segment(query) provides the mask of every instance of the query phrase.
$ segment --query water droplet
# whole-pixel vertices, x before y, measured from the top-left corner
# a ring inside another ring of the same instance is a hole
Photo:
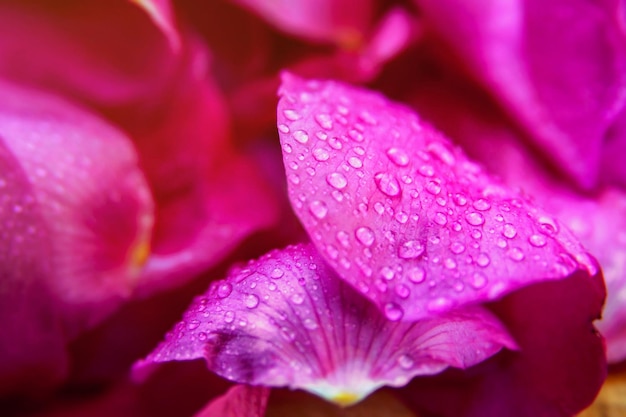
[[[462,253],[465,249],[465,247],[462,243],[458,242],[453,242],[450,246],[451,253],[458,254]]]
[[[477,212],[469,212],[466,216],[466,220],[470,225],[477,226],[484,224],[485,220],[483,215]]]
[[[419,173],[424,176],[427,177],[432,177],[434,174],[434,168],[430,165],[422,165],[419,169]]]
[[[434,217],[433,221],[437,224],[441,226],[443,226],[447,223],[447,219],[445,214],[441,212],[437,212]]]
[[[197,329],[200,325],[200,321],[196,320],[191,320],[187,325],[188,330],[193,330]]]
[[[488,266],[490,263],[490,258],[486,253],[482,252],[477,257],[476,262],[479,266],[484,267]]]
[[[298,185],[300,182],[300,177],[296,174],[290,174],[289,177],[290,182],[291,182],[296,185]]]
[[[301,130],[296,130],[292,135],[294,139],[298,142],[302,144],[306,144],[308,142],[309,138],[308,134],[305,131]]]
[[[225,298],[229,296],[232,292],[233,288],[231,284],[226,282],[219,285],[217,290],[217,294],[219,298]]]
[[[342,149],[343,145],[341,141],[336,137],[331,137],[328,141],[328,143],[333,149],[338,150]]]
[[[486,211],[490,209],[491,207],[491,205],[487,200],[483,199],[478,199],[473,203],[473,207],[477,210],[482,211]]]
[[[378,189],[386,195],[392,197],[398,196],[401,191],[400,185],[394,175],[389,173],[377,173],[374,178]]]
[[[418,241],[414,240],[410,240],[402,244],[398,249],[398,256],[403,259],[413,259],[418,257],[423,254],[425,248],[423,244]]]
[[[473,229],[471,233],[472,238],[476,239],[477,240],[482,238],[482,233],[481,231],[477,229]]]
[[[233,311],[226,311],[224,314],[224,322],[228,323],[232,323],[234,321],[235,315]]]
[[[197,335],[198,340],[202,341],[206,341],[207,339],[207,334],[204,332],[199,332]]]
[[[321,219],[325,218],[328,212],[328,208],[327,205],[323,201],[315,200],[309,205],[309,209],[312,215],[321,220]]]
[[[416,284],[423,283],[426,277],[426,273],[424,269],[420,267],[415,267],[408,271],[408,279],[412,282]]]
[[[400,167],[406,167],[409,163],[409,157],[405,151],[401,149],[397,148],[389,148],[386,153],[391,162]]]
[[[485,287],[487,283],[487,278],[483,273],[479,272],[475,272],[472,276],[470,281],[470,285],[475,289],[481,289]]]
[[[559,229],[558,225],[555,220],[548,216],[541,216],[538,220],[541,230],[548,235],[552,236],[553,235],[557,233],[558,233]]]
[[[358,241],[364,245],[369,247],[370,246],[374,243],[375,237],[374,232],[368,227],[364,226],[359,228],[355,230],[355,235]]]
[[[270,277],[274,279],[279,279],[283,277],[284,276],[284,272],[283,270],[279,268],[274,268],[270,274]]]
[[[457,232],[461,231],[462,229],[462,224],[457,221],[456,221],[452,223],[452,229]]]
[[[257,295],[253,294],[247,294],[244,298],[244,303],[247,308],[252,309],[256,308],[258,305],[260,300],[259,299]]]
[[[459,193],[454,196],[455,205],[456,204],[459,206],[465,206],[467,203],[467,198],[462,194]]]
[[[441,187],[439,183],[434,181],[430,181],[426,186],[426,190],[430,193],[434,195],[438,195],[441,191]]]
[[[350,247],[349,236],[345,231],[338,231],[336,234],[336,238],[339,243],[344,247],[348,248]]]
[[[400,224],[404,224],[408,221],[409,215],[402,211],[398,211],[395,216],[396,222],[397,220]]]
[[[447,258],[444,262],[444,266],[448,269],[455,269],[457,266],[456,261],[455,261],[451,258]]]
[[[287,143],[286,143],[282,145],[282,148],[284,152],[289,154],[292,153],[293,150],[291,145]]]
[[[430,153],[436,156],[443,162],[450,166],[455,164],[456,160],[454,156],[446,147],[443,143],[437,142],[432,142],[428,144],[427,149]]]
[[[399,357],[398,358],[398,363],[400,367],[406,370],[411,369],[414,365],[414,360],[408,355],[404,354]]]
[[[304,296],[303,298],[302,294],[297,293],[293,295],[292,294],[291,300],[293,303],[297,305],[301,305],[304,301]]]
[[[284,116],[288,119],[288,120],[293,121],[300,119],[300,115],[294,110],[290,109],[287,109],[283,111]]]
[[[346,187],[347,185],[347,180],[345,176],[341,173],[337,172],[333,172],[328,175],[326,179],[328,184],[337,189],[340,190]]]
[[[503,238],[498,238],[496,241],[496,245],[501,248],[503,249],[507,247],[507,243],[506,240],[502,239]]]
[[[314,118],[317,123],[324,129],[329,130],[333,128],[333,123],[331,117],[327,114],[316,114]]]
[[[327,160],[331,157],[329,153],[326,149],[322,148],[315,148],[312,153],[314,158],[318,161],[322,162]]]
[[[354,168],[361,168],[363,165],[363,163],[361,159],[355,156],[353,156],[348,158],[348,163]]]
[[[546,245],[547,244],[547,240],[545,236],[540,234],[536,234],[529,237],[529,240],[530,244],[536,247],[542,247]]]
[[[515,225],[513,225],[509,223],[505,223],[503,227],[502,233],[505,237],[510,239],[514,238],[517,234],[517,232],[514,226]]]
[[[306,318],[303,322],[305,328],[309,330],[314,330],[318,328],[318,326],[317,322],[309,318]]]
[[[508,256],[512,259],[516,261],[521,261],[525,258],[523,251],[519,248],[517,247],[513,247],[515,248],[511,248],[508,252]]]
[[[363,135],[361,133],[354,129],[352,129],[348,132],[348,136],[353,140],[357,142],[362,142],[364,139]]]
[[[397,304],[393,302],[389,302],[385,304],[384,309],[385,316],[391,321],[397,321],[401,319],[403,317],[404,313],[401,307]]]
[[[398,284],[395,288],[396,293],[400,298],[404,299],[408,298],[410,294],[410,290],[406,285],[402,284]]]
[[[385,209],[384,206],[381,202],[376,202],[374,205],[374,210],[380,215],[382,215],[383,214]]]

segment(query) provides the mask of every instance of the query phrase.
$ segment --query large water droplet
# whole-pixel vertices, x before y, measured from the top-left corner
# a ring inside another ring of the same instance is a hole
[[[357,169],[362,168],[363,164],[362,160],[359,158],[355,156],[352,156],[348,158],[348,162],[350,166]]]
[[[274,279],[279,279],[283,277],[284,276],[284,272],[283,270],[279,268],[274,268],[270,274],[270,277]]]
[[[477,256],[476,261],[476,262],[479,266],[484,267],[488,266],[490,263],[490,259],[489,255],[483,252],[482,252]]]
[[[428,192],[434,195],[438,195],[441,191],[441,186],[438,182],[434,181],[430,181],[425,187]]]
[[[253,309],[257,307],[259,303],[259,299],[257,295],[253,294],[247,294],[244,298],[244,303],[247,308],[252,309]]]
[[[355,231],[355,235],[358,241],[364,245],[369,247],[370,246],[374,243],[375,237],[374,232],[368,227],[364,226],[359,228]]]
[[[187,329],[189,330],[193,330],[197,329],[200,325],[200,321],[198,320],[191,320],[191,321],[187,323]]]
[[[490,209],[491,207],[491,205],[487,200],[483,199],[478,199],[473,203],[473,207],[477,210],[482,211],[486,211]]]
[[[465,249],[465,247],[462,243],[458,242],[453,242],[450,246],[451,253],[458,254],[462,253]]]
[[[308,142],[309,138],[308,134],[305,131],[301,130],[296,130],[292,135],[294,139],[298,142],[302,144],[306,144]]]
[[[300,119],[300,115],[295,110],[289,109],[287,109],[283,111],[284,116],[288,119],[288,120],[293,121]]]
[[[506,238],[513,239],[517,234],[516,228],[511,224],[509,223],[505,223],[503,227],[502,233]]]
[[[395,148],[389,148],[386,153],[391,162],[400,167],[406,167],[409,163],[409,157],[405,151],[401,149],[393,147]]]
[[[416,284],[418,284],[424,282],[426,277],[426,273],[424,269],[420,267],[414,267],[408,271],[408,279],[412,282]]]
[[[326,149],[322,148],[315,148],[312,153],[314,158],[318,161],[322,162],[327,160],[331,157],[329,153]]]
[[[475,272],[472,276],[470,281],[470,285],[474,288],[477,289],[481,289],[485,287],[487,283],[487,278],[483,273],[479,272]]]
[[[547,244],[547,240],[545,236],[540,234],[536,234],[531,236],[530,235],[529,240],[530,244],[536,247],[542,247],[546,245]]]
[[[225,298],[229,296],[232,292],[233,288],[231,284],[226,282],[224,283],[223,283],[218,286],[217,293],[218,297],[223,298]]]
[[[399,357],[398,358],[398,365],[402,368],[406,370],[411,369],[414,365],[414,360],[409,355],[405,354],[404,354]]]
[[[422,165],[418,170],[420,174],[426,177],[431,177],[433,176],[435,172],[433,167],[430,165]]]
[[[317,123],[324,129],[329,130],[333,128],[333,123],[331,117],[327,114],[317,114],[314,118]]]
[[[398,284],[395,288],[396,293],[400,298],[405,299],[409,297],[411,291],[410,290],[406,285],[402,284]]]
[[[232,323],[234,321],[235,315],[233,311],[226,311],[224,314],[224,322],[228,323]]]
[[[294,304],[299,305],[300,305],[304,302],[304,298],[302,294],[298,293],[292,295],[291,300]]]
[[[385,316],[391,321],[397,321],[401,319],[403,317],[404,313],[401,307],[397,304],[393,302],[389,302],[385,304],[384,309]]]
[[[437,212],[434,217],[433,220],[435,223],[441,226],[443,226],[447,223],[447,219],[445,214],[441,212]]]
[[[514,247],[515,248],[511,248],[508,252],[509,257],[514,260],[517,261],[522,261],[525,257],[523,252],[520,248]]]
[[[337,172],[333,172],[328,175],[326,179],[328,184],[337,189],[340,190],[346,187],[347,185],[347,180],[345,176],[341,173]]]
[[[377,173],[374,178],[378,189],[385,194],[390,197],[394,197],[399,195],[401,191],[400,185],[394,175],[389,173]]]
[[[420,242],[415,240],[411,240],[406,242],[399,246],[398,251],[398,256],[403,259],[413,259],[418,257],[423,254],[425,249],[424,245]]]
[[[466,220],[470,225],[477,226],[484,224],[485,220],[483,215],[477,212],[469,212],[466,216]]]
[[[312,215],[321,220],[321,219],[325,218],[328,212],[328,208],[327,205],[323,201],[315,200],[309,205],[309,209]]]

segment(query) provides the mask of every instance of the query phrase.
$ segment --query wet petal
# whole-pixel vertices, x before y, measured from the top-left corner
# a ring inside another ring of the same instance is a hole
[[[369,27],[374,11],[374,3],[370,0],[365,0],[359,3],[359,7],[354,7],[353,2],[344,0],[335,1],[331,0],[317,1],[308,0],[295,2],[291,1],[255,0],[235,0],[240,4],[254,11],[283,31],[315,41],[333,42],[349,48],[360,44]]]
[[[390,322],[368,301],[339,279],[321,258],[312,245],[301,245],[270,253],[242,268],[232,271],[228,279],[213,283],[207,294],[197,299],[180,322],[157,349],[135,367],[139,370],[154,363],[205,358],[211,370],[233,381],[255,385],[301,388],[341,404],[353,404],[383,385],[402,386],[414,376],[436,374],[449,367],[468,368],[495,354],[504,347],[515,349],[516,345],[496,318],[484,308],[470,307],[413,323]]]
[[[623,102],[626,68],[626,49],[617,21],[606,6],[611,2],[558,1],[470,2],[417,0],[418,4],[432,27],[458,53],[476,77],[482,81],[525,129],[536,143],[546,151],[546,155],[583,187],[592,187],[597,179],[603,137]],[[567,32],[557,29],[568,26]]]
[[[50,338],[50,352],[57,352],[59,339],[67,340],[103,319],[131,294],[147,253],[152,224],[153,206],[145,179],[138,166],[137,156],[127,137],[95,117],[61,100],[1,82],[0,87],[0,136],[4,163],[9,164],[2,172],[3,203],[11,206],[2,211],[3,254],[10,254],[9,260],[2,262],[9,289],[2,291],[2,328],[21,329],[20,337],[2,339],[2,348],[20,356],[34,349],[33,340],[42,322],[49,328],[41,332],[41,343]],[[33,355],[34,364],[40,359]]]
[[[333,82],[306,81],[285,75],[278,110],[278,126],[292,205],[320,252],[340,276],[372,300],[385,312],[391,304],[398,307],[400,314],[392,313],[390,318],[412,320],[443,312],[460,305],[495,299],[534,282],[565,278],[578,269],[592,275],[597,273],[596,264],[566,229],[562,228],[557,221],[490,177],[445,138],[417,117],[413,112],[374,93]]]
[[[228,390],[225,394],[211,401],[206,408],[195,414],[195,417],[257,417],[265,415],[266,408],[270,390],[264,387],[255,387],[244,385],[236,385]]]
[[[172,5],[169,0],[130,0],[131,2],[136,4],[143,9],[151,18],[156,25],[161,29],[168,40],[173,50],[178,51],[181,46],[181,40],[175,24],[175,19],[173,15]]]

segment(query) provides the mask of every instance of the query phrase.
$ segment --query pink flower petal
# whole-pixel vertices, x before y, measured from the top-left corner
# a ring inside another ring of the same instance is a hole
[[[561,0],[548,2],[539,1],[484,2],[417,0],[426,20],[466,63],[473,74],[484,83],[539,145],[546,151],[546,155],[583,187],[591,187],[596,183],[603,138],[616,113],[623,104],[624,88],[626,84],[626,48],[616,20],[606,6],[609,2],[594,2]]]
[[[253,387],[245,385],[236,385],[228,390],[225,394],[211,401],[206,408],[195,414],[195,417],[257,417],[264,416],[270,390],[264,387]]]
[[[333,82],[306,81],[285,75],[278,110],[278,124],[292,205],[320,252],[341,277],[365,294],[393,319],[414,320],[447,311],[457,306],[495,299],[532,283],[565,278],[579,269],[593,276],[597,273],[596,264],[566,229],[561,228],[557,221],[487,175],[457,148],[408,109],[374,93]]]
[[[3,204],[10,205],[2,213],[3,254],[9,254],[10,262],[2,262],[9,285],[0,295],[3,308],[0,315],[2,326],[21,334],[17,337],[2,337],[2,348],[20,356],[39,350],[32,345],[41,329],[41,344],[49,340],[51,354],[58,351],[59,339],[68,340],[100,321],[131,295],[144,260],[153,222],[153,205],[145,179],[138,166],[137,156],[127,137],[102,121],[64,101],[1,82],[0,87],[0,135],[6,169],[2,169]],[[63,367],[64,358],[57,359],[54,368]],[[34,353],[32,359],[35,365],[39,359]]]
[[[372,0],[361,1],[357,8],[350,0],[328,0],[318,1],[306,0],[297,2],[286,0],[279,1],[271,0],[234,0],[239,4],[252,10],[283,31],[315,41],[332,42],[347,46],[360,43],[362,38],[369,28],[374,12],[374,5]]]
[[[136,4],[143,9],[151,18],[156,25],[161,29],[168,40],[172,49],[175,51],[179,51],[181,47],[181,39],[175,24],[175,19],[173,13],[172,6],[169,0],[130,0],[131,2]]]
[[[437,374],[449,366],[465,369],[483,361],[505,347],[515,349],[516,345],[496,318],[484,308],[470,307],[413,323],[390,322],[371,304],[338,278],[322,259],[312,245],[301,245],[270,253],[240,269],[234,270],[226,280],[214,283],[205,296],[199,297],[189,309],[183,319],[161,345],[142,362],[137,365],[138,369],[159,362],[205,358],[211,370],[233,381],[255,385],[302,388],[328,399],[345,404],[355,403],[382,385],[403,386],[414,376]]]

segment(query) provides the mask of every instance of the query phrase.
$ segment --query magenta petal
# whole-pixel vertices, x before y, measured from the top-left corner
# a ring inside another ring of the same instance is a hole
[[[206,294],[196,300],[173,331],[159,347],[138,365],[139,369],[152,363],[205,358],[211,370],[231,380],[246,384],[305,389],[331,400],[346,403],[356,402],[382,385],[403,386],[414,376],[436,374],[448,367],[465,368],[472,366],[495,354],[503,347],[515,349],[516,345],[496,318],[487,310],[477,307],[465,308],[414,323],[390,322],[368,301],[339,279],[321,258],[312,245],[303,245],[272,252],[240,269],[234,270],[226,280],[214,283]]]
[[[179,51],[181,47],[181,39],[175,24],[175,20],[170,0],[130,0],[131,2],[136,4],[144,10],[158,27],[162,30],[164,35],[166,36],[171,47],[175,51]]]
[[[593,275],[597,272],[596,264],[571,235],[557,221],[490,177],[445,138],[416,116],[413,112],[374,93],[333,82],[305,81],[285,75],[278,110],[278,124],[292,205],[320,252],[340,276],[376,303],[392,319],[415,320],[465,304],[496,299],[512,291],[535,282],[565,278],[578,269]]]
[[[592,187],[597,179],[603,137],[622,104],[623,90],[626,83],[626,48],[616,20],[603,2],[588,2],[584,0],[483,2],[417,0],[426,20],[445,41],[452,46],[476,77],[482,81],[544,150],[547,156],[584,187]]]
[[[228,390],[225,394],[213,400],[202,410],[194,415],[197,417],[257,417],[265,415],[265,411],[269,397],[270,389],[263,387],[255,387],[244,385],[236,385]]]

